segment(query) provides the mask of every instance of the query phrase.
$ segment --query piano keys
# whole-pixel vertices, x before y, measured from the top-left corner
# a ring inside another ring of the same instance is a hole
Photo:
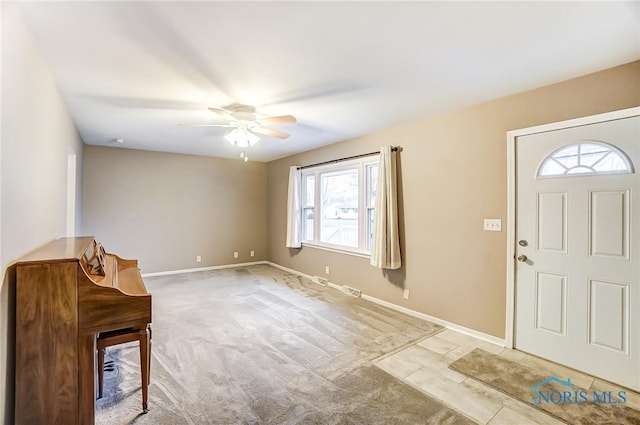
[[[125,260],[113,254],[106,254],[93,237],[60,238],[23,257],[16,263],[16,424],[75,424],[94,425],[96,335],[102,332],[130,329],[145,333],[147,338],[141,338],[141,351],[150,349],[148,331],[151,320],[151,295],[146,290],[135,260]],[[143,409],[147,407],[147,387],[143,384]],[[149,371],[148,356],[145,365],[141,365],[141,371]]]

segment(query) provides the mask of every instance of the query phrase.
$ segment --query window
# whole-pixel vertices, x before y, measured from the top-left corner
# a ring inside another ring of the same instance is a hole
[[[372,236],[377,174],[377,158],[368,158],[302,170],[302,235],[303,243],[362,254],[370,253]]]
[[[633,169],[630,161],[624,153],[613,146],[599,142],[586,142],[588,143],[574,144],[565,146],[555,151],[546,158],[541,165],[538,171],[538,177],[544,177],[563,176],[581,174],[601,174],[624,173],[632,173]]]

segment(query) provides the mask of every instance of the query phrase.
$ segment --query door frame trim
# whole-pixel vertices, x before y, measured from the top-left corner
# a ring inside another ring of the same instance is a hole
[[[506,310],[505,333],[505,344],[507,348],[514,348],[515,330],[515,277],[516,213],[516,157],[515,144],[518,137],[551,131],[626,118],[640,115],[640,106],[625,109],[557,122],[508,131],[507,134],[507,218],[506,235],[507,239],[506,262],[507,266],[506,275]]]

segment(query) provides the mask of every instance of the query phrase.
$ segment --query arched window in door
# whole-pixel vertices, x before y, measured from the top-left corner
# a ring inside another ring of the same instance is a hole
[[[537,177],[553,177],[577,175],[600,174],[633,173],[634,169],[630,160],[626,154],[614,146],[607,143],[592,141],[582,143],[567,145],[556,150],[546,157],[538,169]]]

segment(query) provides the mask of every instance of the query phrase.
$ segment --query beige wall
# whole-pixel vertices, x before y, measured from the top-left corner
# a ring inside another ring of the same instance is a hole
[[[324,276],[324,265],[331,266],[330,281],[361,288],[366,294],[499,337],[504,336],[506,234],[482,232],[482,218],[506,218],[506,131],[556,121],[640,105],[640,61],[628,65],[458,111],[393,127],[373,134],[267,164],[100,147],[87,147],[83,146],[32,35],[25,26],[15,4],[2,2],[2,38],[0,182],[0,259],[3,272],[17,257],[65,233],[67,153],[74,151],[78,156],[78,188],[76,222],[82,222],[82,233],[96,235],[110,251],[139,259],[143,273],[267,259],[306,273]],[[401,162],[403,249],[405,268],[387,275],[369,266],[367,259],[310,248],[294,251],[284,248],[288,167],[375,150],[382,144],[402,145]],[[0,423],[12,424],[13,384],[12,288],[9,269],[0,288]],[[411,290],[411,299],[402,299],[402,287]],[[233,259],[232,251],[240,251],[239,259]],[[202,255],[202,263],[196,263],[195,255]]]
[[[84,158],[84,216],[83,233],[97,237],[107,250],[125,257],[138,258],[142,273],[176,270],[262,260],[266,260],[266,193],[267,167],[264,163],[104,147],[86,146]],[[233,251],[239,251],[239,258],[233,259]],[[196,255],[202,256],[202,262],[196,263]],[[255,257],[250,257],[250,250],[255,251]]]
[[[77,155],[78,165],[77,188],[81,187],[82,143],[54,81],[48,65],[44,60],[30,31],[25,25],[15,4],[4,2],[0,4],[2,15],[2,27],[1,124],[1,190],[1,257],[3,276],[0,292],[0,423],[13,424],[13,355],[15,347],[14,326],[15,288],[10,264],[27,252],[66,233],[67,155],[73,151]],[[76,200],[76,223],[81,221],[81,190],[77,190]]]
[[[506,229],[506,131],[640,105],[640,61],[601,72],[461,110],[400,125],[365,136],[269,163],[268,230],[268,260],[308,274],[325,276],[332,282],[356,287],[368,295],[500,338],[505,336],[506,232],[486,232],[482,230],[483,218],[501,218]],[[385,144],[401,145],[400,167],[402,190],[401,208],[404,268],[386,275],[369,265],[367,259],[306,247],[298,251],[284,248],[286,221],[286,199],[288,167],[372,151]],[[403,288],[410,289],[410,300],[402,299]],[[325,265],[330,265],[330,275],[324,275]]]

